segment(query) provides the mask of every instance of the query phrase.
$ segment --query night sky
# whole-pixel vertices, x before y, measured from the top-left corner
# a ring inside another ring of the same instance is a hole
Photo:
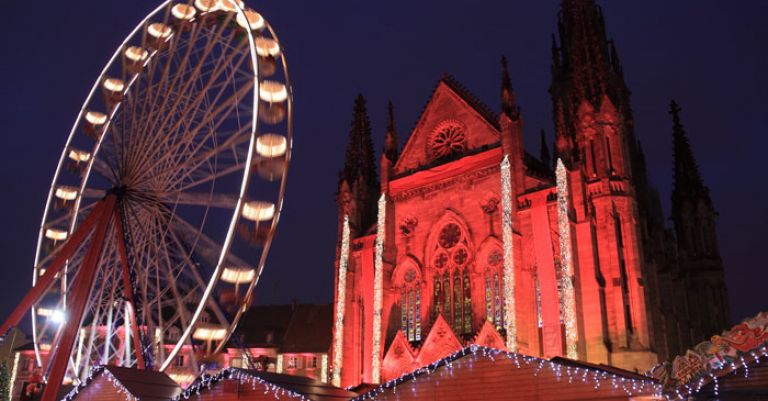
[[[255,296],[258,303],[331,302],[337,214],[334,197],[350,123],[353,99],[360,92],[367,96],[377,150],[382,149],[387,101],[393,100],[402,145],[440,76],[448,71],[494,110],[499,108],[500,55],[506,55],[524,119],[527,151],[538,155],[539,129],[546,129],[550,144],[554,133],[548,96],[551,34],[555,32],[558,1],[439,1],[281,0],[250,3],[274,26],[285,48],[295,96],[295,143],[284,211],[277,238]],[[734,322],[768,308],[766,246],[768,219],[768,171],[764,165],[768,140],[768,56],[766,52],[768,1],[657,0],[638,2],[602,1],[608,33],[616,42],[631,91],[637,134],[644,146],[652,182],[660,189],[667,216],[672,182],[670,98],[676,99],[683,109],[682,118],[719,215],[718,228]],[[3,141],[0,163],[1,206],[0,255],[0,316],[5,317],[29,287],[37,233],[51,179],[67,135],[87,93],[111,54],[133,27],[160,2],[147,0],[100,1],[71,0],[63,2],[6,1],[0,14],[0,131]]]

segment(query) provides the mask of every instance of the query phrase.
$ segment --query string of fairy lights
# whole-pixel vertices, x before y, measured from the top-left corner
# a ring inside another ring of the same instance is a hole
[[[506,332],[506,347],[513,352],[517,350],[516,316],[515,311],[515,289],[513,241],[512,220],[512,198],[510,165],[509,160],[506,154],[500,164],[501,180],[502,228],[503,252],[503,266],[505,330]]]
[[[133,395],[104,365],[94,367],[90,372],[89,375],[64,396],[61,401],[73,401],[75,397],[95,379],[100,376],[104,376],[113,386],[119,393],[125,396],[126,401],[137,401],[140,399]]]
[[[280,399],[283,397],[303,401],[311,401],[311,399],[301,394],[270,382],[266,379],[245,370],[234,368],[226,368],[214,375],[204,375],[195,383],[183,391],[171,401],[178,401],[187,400],[194,396],[201,395],[201,391],[210,390],[214,385],[222,380],[231,379],[236,380],[242,385],[249,384],[254,392],[260,386],[264,387],[263,395],[271,395],[276,399]],[[128,400],[130,401],[139,401],[138,400]]]
[[[349,250],[350,244],[350,235],[349,216],[345,214],[342,229],[342,237],[339,261],[339,268],[337,290],[337,300],[335,310],[334,337],[333,346],[333,359],[332,384],[338,387],[341,383],[341,378],[343,339],[343,323],[345,310],[346,280]]]
[[[698,378],[694,378],[671,389],[665,391],[664,398],[669,401],[680,401],[687,400],[699,393],[707,384],[712,383],[712,391],[715,397],[720,397],[720,387],[719,378],[729,374],[737,374],[739,370],[743,370],[743,378],[748,379],[750,374],[749,367],[750,364],[760,364],[764,361],[768,360],[768,345],[763,345],[751,351],[746,355],[741,355],[737,361],[724,361],[711,366],[709,370],[705,370]],[[649,371],[649,373],[660,367],[661,363]]]
[[[505,358],[512,361],[515,368],[534,367],[534,376],[538,376],[546,370],[554,374],[558,381],[570,383],[590,383],[596,391],[606,384],[615,390],[620,390],[629,396],[644,394],[652,394],[657,397],[661,397],[661,387],[652,379],[645,380],[636,378],[624,377],[606,371],[588,367],[564,364],[549,360],[477,345],[473,344],[412,372],[406,373],[352,399],[351,401],[361,401],[378,399],[390,390],[393,394],[397,394],[397,387],[407,382],[411,384],[410,392],[416,393],[416,385],[423,376],[429,377],[436,374],[440,377],[453,376],[457,360],[468,356],[475,362],[481,357],[495,362],[499,359]],[[468,369],[472,369],[472,362]]]
[[[569,205],[568,174],[561,159],[557,159],[556,172],[557,212],[560,254],[561,278],[561,304],[563,308],[562,314],[565,328],[566,354],[568,358],[574,359],[578,358],[577,344],[578,338],[575,307],[574,274],[572,255],[571,230],[569,212]]]
[[[378,201],[377,222],[377,230],[375,246],[374,277],[373,316],[372,357],[372,383],[376,384],[380,382],[381,356],[381,329],[382,307],[383,277],[383,251],[386,232],[386,194],[382,193]]]

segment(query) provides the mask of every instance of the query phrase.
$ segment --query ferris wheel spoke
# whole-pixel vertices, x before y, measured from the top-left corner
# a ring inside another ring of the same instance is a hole
[[[234,102],[238,101],[239,97],[250,91],[253,86],[253,80],[245,82],[239,90],[227,100],[219,102],[226,88],[223,84],[213,100],[214,103],[220,103],[222,105],[212,111],[206,109],[204,115],[206,119],[191,130],[186,130],[172,146],[169,152],[162,152],[166,155],[177,155],[179,159],[183,154],[183,152],[176,152],[177,149],[185,147],[189,148],[191,143],[195,143],[195,138],[200,130],[207,126],[210,128],[197,143],[204,143],[206,139],[215,133],[214,130],[221,124],[209,125],[209,121],[219,117],[225,110],[227,113],[223,115],[222,122],[229,114],[229,108],[233,106]],[[183,122],[187,121],[189,114],[195,115],[200,111],[199,107],[207,97],[209,91],[213,88],[210,82],[201,90],[194,102],[194,104],[188,107],[175,125],[171,127],[170,132],[177,132]],[[219,73],[226,70],[217,68],[219,72],[213,74],[217,77]],[[241,57],[237,64],[241,64],[245,59],[245,57]],[[216,77],[211,77],[212,82]]]
[[[250,141],[250,127],[243,127],[228,137],[222,142],[205,151],[201,154],[194,155],[185,160],[178,166],[178,170],[185,172],[177,176],[174,181],[168,183],[168,188],[177,188],[200,168],[204,166],[211,160],[215,158],[219,161],[219,156],[222,152],[231,151],[233,155],[237,155],[239,149],[243,147],[246,143]],[[237,169],[244,167],[244,163],[239,163],[235,156]],[[198,153],[204,150],[201,148],[197,149]],[[190,188],[198,185],[196,184],[189,187]],[[227,172],[221,176],[231,173]]]
[[[168,194],[166,198],[164,199],[166,203],[207,207],[214,207],[234,210],[237,204],[238,198],[238,194],[230,194],[211,192],[181,192]]]
[[[200,288],[205,288],[206,286],[202,277],[197,270],[196,265],[189,257],[189,253],[172,229],[169,232],[180,251],[187,261],[189,266],[189,271]],[[214,300],[210,299],[208,301],[209,306],[213,311],[219,321],[219,323],[225,326],[229,326],[229,321],[223,313],[218,304]],[[209,243],[210,239],[205,237],[199,242],[205,243]],[[237,259],[234,255],[231,259]],[[246,264],[242,264],[243,267]]]
[[[201,57],[203,60],[208,58],[213,50],[217,42],[216,38],[221,37],[225,28],[225,23],[222,23],[215,35],[208,35],[207,42]],[[173,133],[173,130],[166,131],[165,128],[171,118],[175,114],[169,113],[161,119],[158,125],[157,122],[151,129],[145,132],[153,133],[157,140],[158,135],[169,131]],[[187,80],[178,91],[178,93],[184,94],[188,93],[191,84],[193,84],[194,80]],[[191,73],[193,76],[197,76],[204,65],[200,63],[195,66]],[[173,106],[169,109],[175,109],[182,97],[177,97],[174,101]],[[181,116],[177,116],[179,121],[183,119]],[[139,163],[138,168],[140,168],[143,163]],[[154,140],[148,143],[153,144]],[[230,19],[231,15],[226,18]]]
[[[138,167],[139,170],[151,172],[159,165],[163,163],[167,157],[178,157],[181,152],[177,152],[185,146],[189,147],[191,141],[205,125],[201,124],[194,129],[186,131],[181,137],[167,135],[167,141],[176,139],[176,141],[167,147],[158,146],[157,149],[162,149],[160,155],[164,156],[155,161],[149,166],[145,165],[153,159],[147,156],[144,163]],[[222,113],[227,112],[224,116],[228,115],[234,104],[253,88],[254,82],[251,80],[245,83],[236,91],[234,95],[221,103],[221,105],[209,113],[210,118],[218,118]],[[167,132],[176,132],[188,116],[190,112],[189,108],[180,117],[176,123]],[[199,93],[191,108],[196,108],[204,100],[207,88]],[[220,67],[214,75],[217,76],[226,69]],[[220,97],[223,92],[223,88],[217,95],[216,100]],[[215,133],[212,130],[206,134],[207,137]],[[246,59],[243,55],[239,63]],[[159,130],[164,131],[164,124]]]

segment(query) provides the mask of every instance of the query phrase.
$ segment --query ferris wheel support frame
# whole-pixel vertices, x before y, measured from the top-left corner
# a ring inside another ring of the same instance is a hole
[[[78,248],[91,232],[94,226],[102,215],[105,203],[102,201],[95,205],[88,216],[73,234],[61,247],[56,257],[47,268],[45,272],[35,284],[25,295],[9,316],[0,327],[0,336],[5,336],[11,328],[17,326],[26,313],[33,308],[35,304],[39,301],[54,281],[69,258],[76,252]]]
[[[69,310],[73,313],[63,323],[63,329],[58,333],[54,342],[56,346],[52,351],[53,355],[51,370],[48,376],[48,380],[42,394],[41,401],[57,401],[58,393],[69,365],[69,360],[88,301],[88,296],[95,280],[96,272],[104,241],[105,235],[115,207],[116,197],[113,193],[101,201],[104,206],[98,218],[98,224],[94,231],[83,263],[73,285]]]
[[[106,232],[113,215],[117,230],[125,298],[133,310],[132,300],[133,292],[130,277],[125,244],[122,238],[123,228],[119,216],[120,210],[116,208],[117,198],[116,194],[109,194],[97,203],[82,224],[62,246],[57,256],[37,283],[28,292],[0,328],[0,335],[5,335],[12,327],[16,326],[26,313],[37,303],[54,281],[67,261],[91,234],[92,239],[88,246],[84,262],[72,288],[71,301],[68,315],[54,341],[55,347],[51,352],[53,360],[41,401],[55,401],[67,370],[69,358],[87,305],[88,297],[96,277],[96,271],[103,246]],[[135,313],[130,313],[132,333],[138,368],[143,370],[145,366]]]

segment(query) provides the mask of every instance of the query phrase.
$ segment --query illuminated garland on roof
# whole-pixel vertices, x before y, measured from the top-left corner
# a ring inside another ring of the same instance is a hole
[[[341,383],[341,378],[343,338],[343,326],[345,303],[346,280],[349,250],[350,234],[349,217],[345,214],[342,231],[342,238],[339,261],[339,265],[336,308],[335,315],[333,355],[333,363],[332,384],[338,387]]]
[[[500,166],[501,178],[502,225],[503,253],[504,309],[505,316],[506,346],[510,351],[517,351],[515,302],[515,290],[513,241],[512,220],[512,199],[510,165],[509,160],[506,154]]]
[[[373,318],[372,357],[372,381],[375,385],[380,382],[381,356],[381,329],[382,307],[383,277],[383,251],[386,232],[386,194],[382,193],[378,201],[377,222],[377,230],[375,246],[374,277]]]
[[[214,375],[205,375],[197,382],[189,387],[171,401],[178,401],[187,400],[194,395],[200,395],[202,390],[210,390],[213,385],[224,379],[234,379],[238,380],[240,384],[250,383],[254,391],[257,385],[263,386],[265,395],[272,394],[276,400],[285,397],[302,401],[311,401],[310,399],[301,394],[274,384],[261,377],[252,374],[244,370],[233,368],[227,368]]]
[[[744,368],[744,378],[749,377],[749,363],[759,364],[768,357],[768,312],[761,312],[755,316],[744,320],[730,329],[712,337],[710,340],[702,342],[687,351],[682,355],[675,357],[672,362],[664,362],[651,369],[646,375],[653,377],[661,382],[667,399],[684,399],[697,393],[707,384],[712,383],[714,394],[719,396],[719,385],[718,378],[728,374],[734,374],[738,370]]]
[[[570,384],[576,382],[591,383],[596,391],[603,385],[607,383],[615,390],[622,390],[629,396],[645,393],[652,393],[660,398],[661,387],[650,378],[647,380],[622,377],[612,373],[602,370],[580,366],[575,367],[544,359],[477,345],[473,344],[437,361],[391,380],[351,400],[355,401],[374,400],[387,391],[397,394],[397,386],[406,382],[411,382],[411,391],[415,393],[416,389],[414,386],[420,377],[432,375],[439,371],[440,378],[447,372],[448,377],[453,376],[454,362],[463,357],[472,357],[474,361],[482,357],[495,362],[497,358],[506,358],[512,361],[516,368],[527,367],[534,367],[534,376],[538,376],[544,369],[548,369],[560,380],[566,380]],[[468,368],[472,369],[471,361]]]
[[[570,224],[568,199],[569,195],[568,188],[568,174],[561,159],[558,159],[556,170],[557,200],[557,211],[560,253],[561,279],[561,301],[563,318],[565,327],[566,352],[567,358],[578,359],[577,343],[578,339],[575,306],[575,301],[572,253],[571,230]]]
[[[101,375],[105,376],[107,381],[109,381],[118,392],[125,395],[127,401],[139,401],[139,398],[130,393],[128,389],[104,366],[100,365],[95,367],[90,371],[89,375],[63,397],[61,401],[71,401],[94,380]]]

